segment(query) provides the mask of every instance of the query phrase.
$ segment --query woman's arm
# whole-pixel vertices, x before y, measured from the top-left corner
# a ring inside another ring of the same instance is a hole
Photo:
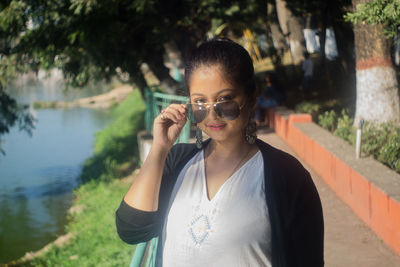
[[[162,173],[164,165],[168,150],[153,145],[144,163],[129,190],[126,194],[124,198],[124,202],[128,205],[142,211],[157,211],[158,207],[158,201],[161,181]]]
[[[158,207],[159,194],[161,182],[165,161],[168,153],[180,133],[186,122],[186,105],[172,104],[154,120],[153,133],[153,142],[149,153],[144,163],[129,190],[124,198],[125,203],[130,206],[139,210],[150,212],[153,211],[157,211]]]
[[[164,169],[170,169],[168,167],[164,168],[166,164],[167,155],[186,122],[186,109],[184,105],[177,105],[175,104],[170,106],[161,114],[155,119],[153,129],[153,143],[149,153],[141,169],[116,212],[116,225],[117,231],[121,239],[129,244],[133,244],[147,241],[158,234],[160,223],[158,207],[160,188]],[[171,158],[168,163],[171,164]]]

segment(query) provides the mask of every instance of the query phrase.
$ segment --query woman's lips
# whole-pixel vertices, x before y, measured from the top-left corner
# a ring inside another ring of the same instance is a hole
[[[214,123],[216,124],[207,124],[207,128],[208,127],[212,130],[218,131],[223,129],[226,125],[227,124],[218,123]]]

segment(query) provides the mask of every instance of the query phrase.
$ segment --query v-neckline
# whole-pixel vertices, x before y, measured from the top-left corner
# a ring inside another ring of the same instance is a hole
[[[222,193],[220,193],[228,182],[229,181],[246,165],[255,158],[255,156],[262,152],[259,150],[245,162],[230,176],[225,180],[223,184],[219,187],[215,195],[210,199],[209,197],[207,183],[205,165],[205,157],[204,152],[204,148],[201,152],[202,160],[202,167],[201,165],[202,171],[202,185],[203,189],[202,198],[203,198],[209,203],[213,203],[217,200],[214,200]]]

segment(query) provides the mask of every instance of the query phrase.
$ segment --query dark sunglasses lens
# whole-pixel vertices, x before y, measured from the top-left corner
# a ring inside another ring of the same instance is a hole
[[[240,110],[239,106],[236,102],[232,101],[227,101],[225,102],[220,102],[215,104],[214,107],[216,114],[222,118],[229,120],[233,120],[240,116]]]
[[[188,105],[189,109],[189,114],[190,120],[196,123],[199,123],[204,120],[207,114],[207,110],[206,106],[197,104],[190,104]]]

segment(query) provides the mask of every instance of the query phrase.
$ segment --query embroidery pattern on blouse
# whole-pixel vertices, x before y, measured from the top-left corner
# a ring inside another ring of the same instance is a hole
[[[189,229],[188,231],[194,244],[197,246],[201,246],[205,242],[209,236],[213,231],[212,223],[217,213],[217,209],[214,205],[210,206],[211,210],[204,207],[202,209],[199,204],[194,208],[194,212],[192,216],[192,219],[188,225]]]

